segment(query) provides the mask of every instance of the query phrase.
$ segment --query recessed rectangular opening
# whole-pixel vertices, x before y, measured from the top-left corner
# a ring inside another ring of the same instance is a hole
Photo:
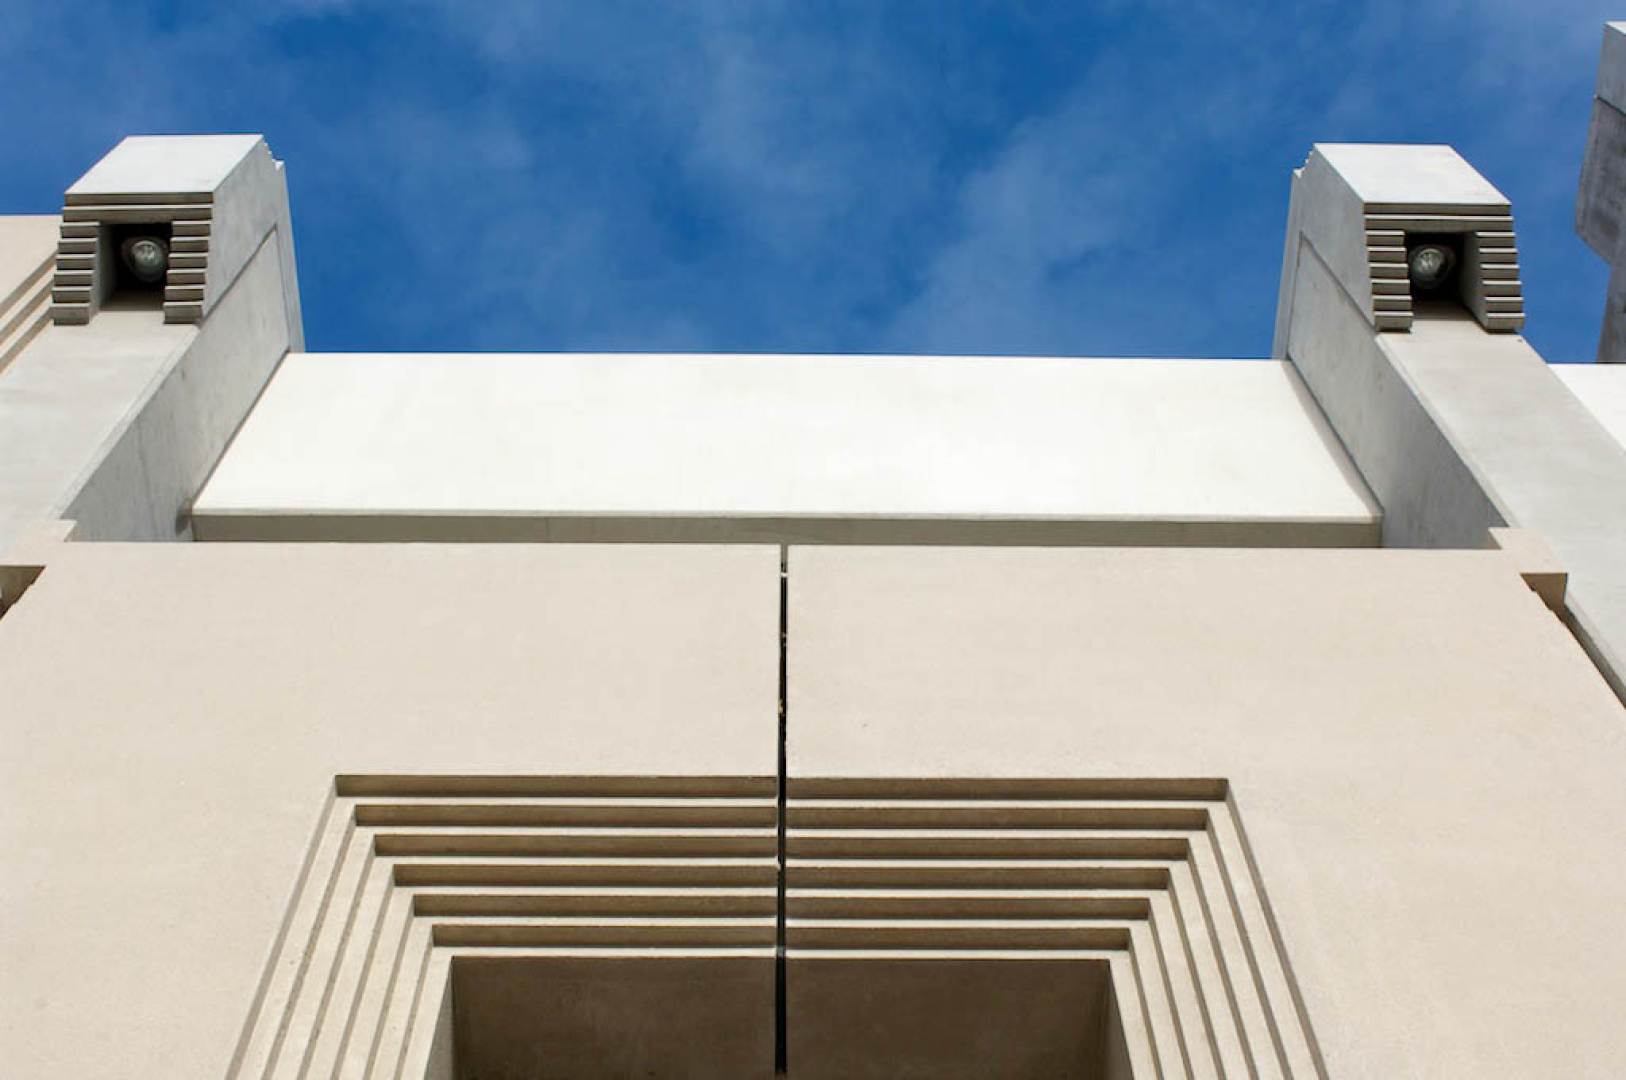
[[[435,1080],[515,1080],[629,1077],[717,1078],[772,1076],[775,1049],[774,968],[772,957],[459,956],[452,960],[450,981],[451,1007],[443,1016],[452,1026],[449,1057],[443,1053],[431,1071]]]
[[[1107,959],[946,958],[864,959],[796,957],[790,960],[787,973],[787,1056],[789,1077],[891,1080],[1011,1080],[1073,1078],[1128,1080],[1132,1073]]]
[[[169,222],[119,223],[104,227],[100,255],[102,287],[102,306],[110,309],[129,308],[162,308],[167,275],[154,281],[141,281],[126,264],[122,252],[125,242],[135,237],[150,236],[161,239],[167,251],[172,243],[173,224]]]

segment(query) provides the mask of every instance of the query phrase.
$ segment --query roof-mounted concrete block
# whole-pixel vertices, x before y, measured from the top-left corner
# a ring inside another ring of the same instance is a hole
[[[1283,285],[1284,310],[1290,301],[1297,262],[1306,246],[1323,263],[1368,323],[1378,331],[1410,331],[1419,290],[1410,278],[1408,256],[1419,244],[1434,243],[1450,249],[1458,265],[1456,294],[1485,330],[1510,332],[1522,329],[1524,316],[1515,234],[1509,200],[1447,145],[1316,144],[1303,168],[1295,172]]]
[[[1598,351],[1599,362],[1626,362],[1626,275],[1620,271],[1626,264],[1622,226],[1626,219],[1626,21],[1605,25],[1587,146],[1580,176],[1576,210],[1576,231],[1598,256],[1609,262],[1613,270]]]
[[[148,225],[168,244],[170,260],[161,286],[164,321],[174,323],[197,323],[214,307],[270,233],[287,219],[287,197],[281,163],[273,159],[261,135],[136,136],[125,139],[66,191],[52,297],[52,316],[58,324],[86,324],[115,287],[121,237]]]

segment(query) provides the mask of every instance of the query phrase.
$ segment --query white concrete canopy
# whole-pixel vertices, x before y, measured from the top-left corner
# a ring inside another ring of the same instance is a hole
[[[1277,362],[960,357],[677,355],[292,355],[287,358],[192,508],[198,538],[572,539],[951,539],[1036,541],[1360,544],[1375,543],[1379,511],[1290,367]]]

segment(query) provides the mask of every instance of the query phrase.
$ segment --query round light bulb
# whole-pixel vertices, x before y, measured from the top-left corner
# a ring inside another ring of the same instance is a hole
[[[1454,267],[1455,255],[1451,248],[1438,244],[1422,244],[1411,250],[1408,261],[1409,276],[1413,285],[1422,290],[1436,289],[1445,282]]]
[[[123,261],[133,277],[145,284],[157,283],[163,279],[167,271],[169,254],[167,245],[160,237],[140,236],[127,239],[122,246]]]

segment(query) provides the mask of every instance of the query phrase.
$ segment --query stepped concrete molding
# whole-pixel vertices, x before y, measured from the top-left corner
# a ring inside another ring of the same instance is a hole
[[[988,1075],[987,1047],[1016,1041],[1027,1074],[1125,1077],[1324,1076],[1268,916],[1224,780],[808,780],[790,782],[785,814],[787,1050],[793,1076],[881,1078],[913,1073],[966,1078]],[[1043,970],[1062,964],[1106,968],[1111,988],[1098,1014],[1012,1017],[991,1006],[986,985],[972,1008],[877,1012],[863,989],[920,968],[920,979],[939,981],[945,968],[973,986],[983,977],[998,986],[1024,968],[1045,988],[1066,977]]]
[[[340,777],[228,1077],[671,1076],[770,1077],[774,1067],[777,846],[777,808],[773,778]],[[547,1006],[514,1010],[515,984]]]
[[[1626,264],[1622,225],[1626,218],[1626,23],[1614,22],[1605,25],[1590,126],[1580,179],[1576,210],[1576,230],[1585,242],[1612,267],[1597,355],[1599,363],[1626,362]]]
[[[340,776],[229,1076],[772,1076],[778,1041],[799,1077],[987,1076],[989,1046],[1020,1040],[1025,1072],[1133,1077],[1321,1076],[1224,781],[797,781],[784,810],[784,852],[772,779],[726,778]],[[1054,995],[1055,1016],[1016,1015],[999,1009],[1025,977],[1047,996],[1077,968],[1102,988],[1083,1012],[1067,994]],[[939,986],[935,1010],[865,1016],[858,985],[879,993],[923,979]],[[499,1012],[491,1004],[552,985],[547,1012]],[[784,1030],[776,1041],[776,955],[785,966]],[[646,997],[644,1011],[593,1015],[617,998]],[[942,994],[945,976],[966,1001]]]

